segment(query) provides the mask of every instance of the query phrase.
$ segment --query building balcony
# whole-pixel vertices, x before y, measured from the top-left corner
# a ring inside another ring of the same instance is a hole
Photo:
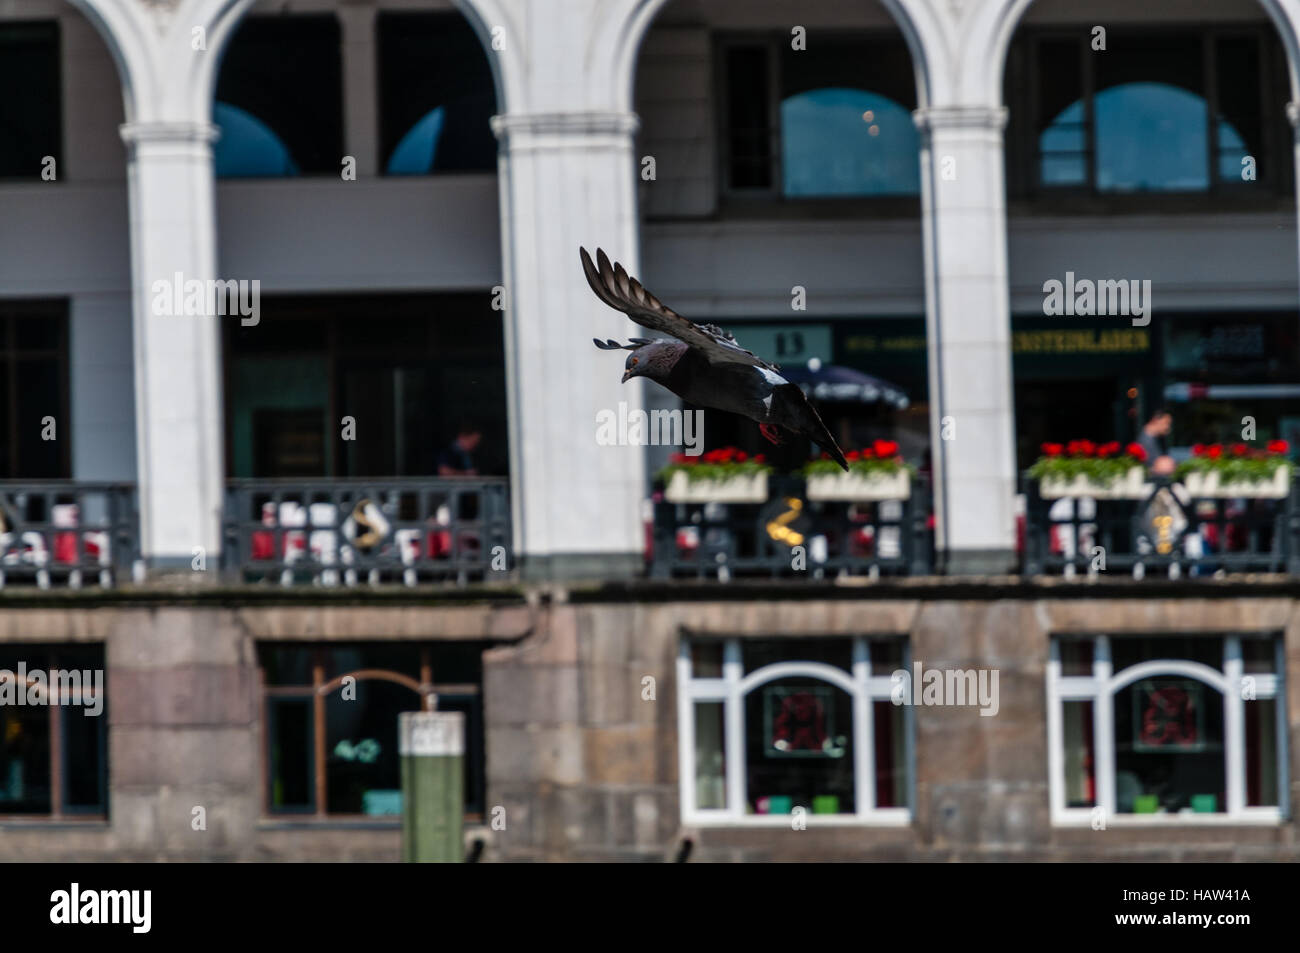
[[[509,479],[502,477],[460,478],[388,478],[238,479],[228,481],[222,521],[223,550],[217,574],[224,584],[325,587],[455,585],[517,580],[512,543]],[[944,575],[936,555],[930,483],[924,475],[887,499],[835,498],[797,476],[774,477],[746,500],[656,491],[647,532],[646,577],[726,582],[746,578],[874,579]],[[1300,498],[1294,475],[1255,496],[1236,497],[1167,479],[1146,477],[1139,487],[1115,495],[1044,495],[1037,481],[1021,474],[1022,515],[1017,526],[1019,569],[1023,577],[1191,578],[1300,573]],[[111,588],[150,580],[141,551],[136,486],[129,483],[51,480],[0,482],[0,587]]]
[[[424,583],[485,581],[494,571],[503,573],[514,565],[507,555],[511,539],[507,478],[468,478],[340,479],[241,479],[228,481],[223,523],[223,570],[227,577],[242,583],[314,584],[327,586],[394,583],[412,586]]]
[[[96,586],[107,588],[129,579],[142,580],[144,575],[139,544],[139,520],[135,485],[127,483],[56,480],[40,481],[0,481],[0,585],[34,585],[40,588]]]

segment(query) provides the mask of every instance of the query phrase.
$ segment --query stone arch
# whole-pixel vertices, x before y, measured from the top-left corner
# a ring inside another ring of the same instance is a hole
[[[525,102],[526,78],[526,63],[519,31],[507,4],[499,0],[453,0],[456,8],[467,20],[479,38],[493,75],[498,113],[503,113],[520,111]],[[498,27],[504,28],[505,47],[501,50],[493,50],[493,30]]]
[[[975,43],[971,48],[985,51],[983,55],[971,57],[969,61],[976,64],[990,64],[984,76],[977,78],[986,103],[1000,103],[1002,98],[1002,85],[1006,59],[1013,36],[1026,12],[1035,0],[1000,0],[995,4],[989,4],[986,16],[973,36]],[[1272,21],[1286,52],[1292,101],[1300,100],[1300,4],[1292,0],[1257,0]]]
[[[943,88],[944,79],[936,76],[936,70],[946,70],[943,56],[931,56],[929,52],[943,49],[941,26],[924,0],[868,0],[884,7],[902,33],[912,58],[917,90],[918,107],[924,109],[932,102],[938,88]],[[650,26],[670,0],[634,0],[633,6],[621,24],[614,49],[613,76],[617,78],[616,108],[631,112],[632,106],[637,62],[641,45]]]

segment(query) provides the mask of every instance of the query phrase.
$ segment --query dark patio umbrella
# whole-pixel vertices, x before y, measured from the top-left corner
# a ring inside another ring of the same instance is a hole
[[[883,403],[901,410],[910,406],[909,398],[899,387],[876,377],[848,367],[824,364],[814,358],[805,364],[782,366],[781,373],[786,379],[798,385],[810,399],[825,403],[876,404]]]

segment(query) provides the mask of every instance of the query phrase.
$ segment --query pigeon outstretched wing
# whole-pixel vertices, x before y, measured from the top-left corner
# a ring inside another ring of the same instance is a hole
[[[747,365],[775,371],[779,369],[738,344],[733,336],[715,325],[697,323],[676,313],[663,304],[634,278],[630,277],[620,264],[611,264],[604,252],[598,248],[595,263],[584,248],[580,248],[583,269],[593,292],[607,305],[628,315],[634,322],[650,330],[669,335],[700,351],[711,364],[728,363]]]

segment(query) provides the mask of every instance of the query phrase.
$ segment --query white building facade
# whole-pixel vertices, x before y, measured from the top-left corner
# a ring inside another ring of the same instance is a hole
[[[224,485],[265,429],[267,453],[292,455],[265,414],[232,410],[233,388],[257,376],[257,362],[235,369],[229,351],[238,316],[159,314],[158,281],[255,280],[269,301],[417,295],[458,296],[497,316],[514,557],[532,576],[627,575],[640,566],[647,477],[661,455],[596,443],[595,415],[620,403],[665,405],[661,391],[618,383],[618,368],[587,342],[631,331],[584,287],[576,247],[603,247],[679,312],[724,323],[830,327],[841,320],[923,320],[928,442],[933,474],[936,543],[948,572],[1006,571],[1014,563],[1018,458],[1013,315],[1043,315],[1043,283],[1051,278],[1150,279],[1163,311],[1291,313],[1298,305],[1294,137],[1270,105],[1273,74],[1261,66],[1255,108],[1234,105],[1224,76],[1241,65],[1230,38],[1256,34],[1275,57],[1287,117],[1300,97],[1300,4],[1288,0],[1070,4],[1048,0],[866,0],[856,4],[662,0],[461,0],[457,3],[200,0],[28,0],[5,7],[4,23],[56,22],[61,138],[53,177],[38,167],[0,183],[0,300],[66,302],[67,477],[138,484],[142,556],[156,568],[189,565],[200,548],[211,560],[221,551]],[[819,43],[851,47],[857,36],[868,50],[906,49],[912,90],[885,98],[912,111],[916,164],[890,181],[828,191],[800,181],[778,121],[741,129],[733,63],[769,85],[774,116],[808,89],[842,89],[836,71],[799,80],[788,56],[816,56]],[[337,102],[337,132],[316,145],[338,157],[295,175],[217,174],[222,138],[233,139],[214,111],[242,22],[327,18],[337,40],[336,82],[319,95]],[[496,168],[454,167],[444,174],[396,175],[389,83],[382,55],[384,17],[418,12],[456,15],[471,26],[491,71]],[[1188,67],[1170,42],[1169,71],[1194,71],[1209,103],[1209,162],[1185,187],[1112,188],[1100,91],[1124,85],[1123,37],[1196,32],[1208,58]],[[1064,96],[1044,79],[1055,41],[1082,44],[1079,70],[1079,117],[1040,129],[1016,108]],[[1244,157],[1257,161],[1265,196],[1219,188]],[[449,440],[442,404],[429,403],[429,440]],[[330,435],[349,417],[369,426],[343,399],[330,404]],[[1262,151],[1232,109],[1259,122]],[[16,410],[16,428],[40,426]],[[1096,48],[1097,28],[1117,45]]]

